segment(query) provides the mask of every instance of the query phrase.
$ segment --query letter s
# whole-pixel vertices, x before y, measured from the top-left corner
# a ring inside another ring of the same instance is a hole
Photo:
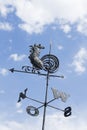
[[[67,117],[71,115],[72,114],[71,109],[72,111],[71,107],[66,107],[68,108],[65,108],[64,112],[64,116]]]

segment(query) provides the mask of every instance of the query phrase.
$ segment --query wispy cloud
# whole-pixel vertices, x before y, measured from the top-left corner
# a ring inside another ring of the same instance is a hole
[[[6,22],[0,22],[0,30],[9,31],[13,30],[13,29],[12,25]]]
[[[70,32],[71,30],[71,29],[70,25],[66,24],[65,25],[61,25],[61,27],[60,27],[66,34]]]
[[[26,59],[26,55],[24,54],[19,55],[16,53],[12,54],[8,57],[11,59],[15,61],[22,61],[25,57]]]
[[[77,26],[77,31],[87,36],[87,18],[83,19],[85,20],[80,20],[79,24]]]
[[[76,72],[80,74],[86,71],[87,57],[87,49],[83,48],[81,48],[75,55],[73,58],[73,62],[72,62],[71,66],[73,66]]]
[[[62,45],[58,45],[58,50],[62,50],[63,48],[63,46]]]
[[[16,103],[16,108],[20,108],[22,104],[20,103]]]
[[[23,109],[21,107],[22,104],[20,103],[16,103],[16,105],[17,113],[21,113],[19,114],[23,113]]]
[[[4,68],[0,68],[0,74],[4,76],[6,76],[8,74],[8,70]]]
[[[0,90],[0,94],[5,94],[5,91],[4,90]]]
[[[14,8],[12,6],[12,0],[4,0],[6,1],[0,0],[0,14],[2,17],[6,17],[7,15],[8,14],[14,11]]]

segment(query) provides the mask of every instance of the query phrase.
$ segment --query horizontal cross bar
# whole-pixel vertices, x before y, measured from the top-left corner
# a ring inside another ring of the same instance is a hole
[[[55,98],[46,103],[48,104],[54,101],[55,100],[57,99]]]
[[[32,98],[26,97],[26,98],[39,103],[44,104],[43,102],[37,100]]]
[[[33,72],[29,72],[20,70],[16,70],[13,68],[8,70],[11,71],[13,73],[14,72],[18,72],[25,73],[38,75],[43,76],[47,76],[47,74],[39,73]],[[52,75],[49,74],[49,77],[53,77],[64,78],[64,76]]]
[[[63,111],[63,112],[65,111],[61,109],[50,105],[46,105],[49,107],[53,108],[57,110]]]

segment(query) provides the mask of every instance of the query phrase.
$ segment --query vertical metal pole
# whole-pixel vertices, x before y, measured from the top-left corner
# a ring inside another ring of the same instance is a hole
[[[46,112],[47,102],[48,90],[48,85],[49,77],[49,73],[50,65],[47,72],[46,82],[46,86],[45,99],[44,106],[43,119],[42,130],[44,130],[45,124]],[[51,45],[50,43],[49,56],[51,52]],[[49,59],[49,66],[50,64],[50,57]]]
[[[45,99],[44,106],[43,119],[42,130],[44,130],[45,124],[46,112],[47,102],[48,90],[48,86],[49,74],[49,70],[47,74],[46,84],[46,88]]]

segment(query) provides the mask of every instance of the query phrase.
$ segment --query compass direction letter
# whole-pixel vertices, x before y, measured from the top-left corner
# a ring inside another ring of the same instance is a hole
[[[51,88],[53,93],[53,95],[55,99],[59,99],[60,98],[63,102],[67,102],[66,101],[68,98],[69,97],[71,96],[69,95],[64,92],[62,92],[58,90],[55,88]]]

